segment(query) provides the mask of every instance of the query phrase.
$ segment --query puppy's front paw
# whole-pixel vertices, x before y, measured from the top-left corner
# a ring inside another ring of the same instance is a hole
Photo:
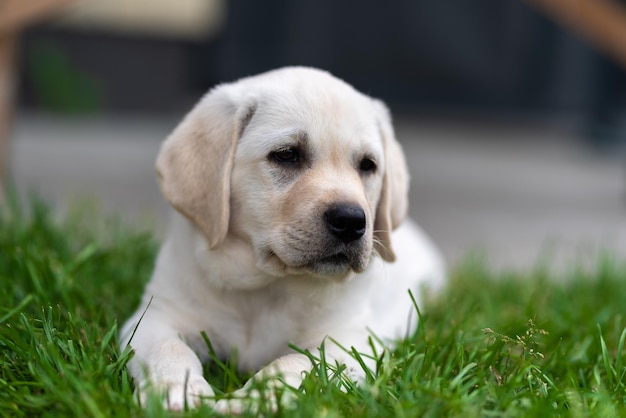
[[[234,399],[222,399],[216,402],[212,409],[218,412],[225,415],[241,415],[245,411],[251,409],[252,405],[250,400],[240,399],[232,398]]]
[[[263,413],[275,414],[278,410],[278,403],[276,398],[261,398],[258,393],[249,392],[245,394],[235,392],[232,398],[226,399],[222,399],[216,402],[212,409],[224,415],[242,415],[245,411],[255,415],[259,415]]]
[[[277,387],[255,388],[251,388],[249,383],[242,388],[232,393],[230,398],[217,401],[213,407],[214,410],[223,414],[232,415],[240,415],[247,411],[257,415],[265,413],[274,414],[281,408],[291,409],[295,407],[297,398],[294,392],[287,388],[278,389]]]
[[[167,392],[167,407],[171,410],[179,411],[184,410],[185,406],[190,407],[197,407],[203,402],[203,398],[212,397],[214,396],[214,392],[206,380],[201,376],[190,376],[185,385],[185,382],[169,385]]]
[[[143,385],[139,390],[139,398],[141,405],[146,405],[150,395],[155,392],[164,397],[163,402],[165,408],[174,411],[183,411],[185,407],[190,408],[198,407],[204,401],[209,402],[203,398],[213,397],[214,393],[207,381],[202,376],[196,375],[190,375],[187,379],[180,381],[161,382],[157,386]]]

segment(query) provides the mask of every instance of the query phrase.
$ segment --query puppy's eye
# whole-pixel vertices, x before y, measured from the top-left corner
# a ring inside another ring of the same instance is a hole
[[[371,173],[375,172],[377,167],[375,162],[369,158],[363,158],[360,163],[359,166],[359,170],[366,173]]]
[[[271,153],[270,156],[272,159],[280,163],[298,163],[300,160],[300,155],[298,150],[293,148],[285,148]]]

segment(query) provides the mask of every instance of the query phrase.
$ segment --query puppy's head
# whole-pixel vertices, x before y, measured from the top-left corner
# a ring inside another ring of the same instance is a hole
[[[216,87],[203,98],[163,144],[157,162],[157,170],[162,191],[170,203],[193,222],[206,238],[211,249],[215,249],[228,237],[246,242],[255,253],[258,268],[273,275],[307,274],[319,277],[344,278],[351,272],[363,272],[375,252],[388,261],[395,260],[389,233],[404,220],[407,209],[408,176],[402,151],[394,136],[388,111],[383,104],[360,93],[345,83],[322,71],[304,68],[285,68]]]

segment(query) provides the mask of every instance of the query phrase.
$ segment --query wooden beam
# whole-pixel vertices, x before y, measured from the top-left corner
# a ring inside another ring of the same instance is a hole
[[[15,32],[22,29],[27,25],[34,23],[48,16],[74,1],[75,0],[2,0],[0,3],[0,32],[7,33]]]
[[[607,54],[626,69],[626,6],[616,0],[524,0],[529,4],[539,9],[555,21],[586,39],[593,45]]]

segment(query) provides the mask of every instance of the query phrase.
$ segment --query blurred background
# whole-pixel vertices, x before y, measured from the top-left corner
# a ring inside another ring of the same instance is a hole
[[[52,204],[61,216],[79,202],[162,233],[167,225],[167,206],[160,196],[152,167],[160,143],[204,92],[215,84],[287,65],[306,65],[326,69],[370,95],[383,99],[391,107],[398,136],[406,151],[412,174],[411,214],[433,238],[453,266],[469,254],[482,253],[494,268],[530,268],[544,261],[554,267],[593,260],[601,251],[626,258],[626,2],[617,0],[545,0],[477,0],[472,2],[431,0],[395,0],[384,3],[367,0],[271,0],[260,2],[231,0],[0,0],[0,165],[5,183],[14,185],[24,197],[34,192]]]

